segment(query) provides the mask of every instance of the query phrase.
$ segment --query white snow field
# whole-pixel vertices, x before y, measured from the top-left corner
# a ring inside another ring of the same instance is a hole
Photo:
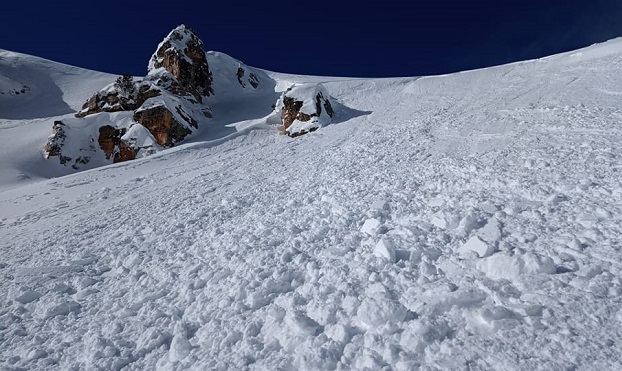
[[[113,81],[115,77],[9,52],[0,53],[0,119],[0,370],[24,369],[369,370],[622,370],[622,38],[571,53],[475,71],[424,78],[352,79],[266,74],[276,80],[274,94],[266,94],[266,105],[294,82],[321,82],[338,104],[333,124],[292,140],[265,119],[271,108],[258,103],[242,113],[233,105],[215,103],[213,126],[186,143],[146,158],[74,173],[43,159],[42,150],[54,119],[70,117],[92,93]],[[31,89],[23,94],[7,93],[25,84]]]

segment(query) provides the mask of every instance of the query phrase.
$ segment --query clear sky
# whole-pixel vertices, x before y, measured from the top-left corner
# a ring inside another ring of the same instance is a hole
[[[26,53],[86,68],[119,74],[144,75],[149,58],[162,38],[174,27],[183,23],[197,30],[207,49],[224,52],[250,65],[280,72],[320,75],[372,77],[427,75],[453,72],[540,57],[589,45],[622,35],[622,0],[460,1],[437,0],[433,1],[363,1],[348,3],[335,0],[313,1],[296,0],[243,2],[230,0],[148,2],[71,0],[39,3],[12,0],[2,4],[0,15],[0,48]]]

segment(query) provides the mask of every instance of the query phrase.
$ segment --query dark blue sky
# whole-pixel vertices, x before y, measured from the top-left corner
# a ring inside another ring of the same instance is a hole
[[[574,49],[622,35],[622,0],[467,1],[378,1],[369,6],[366,2],[350,4],[333,1],[257,1],[249,3],[229,0],[166,2],[166,6],[153,1],[151,5],[137,4],[131,1],[79,1],[71,0],[36,4],[26,1],[9,0],[3,4],[0,14],[0,48],[26,53],[86,68],[118,74],[144,75],[149,58],[162,38],[174,27],[183,23],[196,29],[209,50],[222,51],[250,65],[280,72],[321,75],[374,77],[440,74],[534,58]]]

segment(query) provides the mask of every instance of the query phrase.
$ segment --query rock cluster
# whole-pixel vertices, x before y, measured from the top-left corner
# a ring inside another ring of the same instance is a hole
[[[125,75],[88,99],[75,117],[81,118],[104,112],[110,113],[117,112],[132,111],[133,125],[142,125],[153,138],[154,143],[163,147],[169,147],[184,139],[198,127],[198,119],[211,117],[211,109],[203,104],[203,98],[213,94],[212,79],[203,43],[192,29],[183,25],[174,29],[160,44],[150,59],[147,76],[140,78]],[[99,127],[97,140],[107,159],[119,162],[135,159],[140,149],[135,146],[136,138],[127,135],[129,127],[119,127],[112,122]],[[64,133],[61,126],[55,124],[54,133],[45,149],[48,156],[54,156],[61,150]]]
[[[217,84],[219,98],[242,104],[252,101],[254,94],[264,97],[273,95],[276,84],[271,85],[269,76],[221,53],[213,52],[206,54],[204,44],[191,28],[181,25],[170,32],[159,45],[149,61],[147,75],[143,77],[121,76],[113,83],[92,95],[75,116],[80,120],[68,118],[54,123],[53,132],[45,147],[46,157],[58,157],[63,165],[70,165],[75,168],[90,161],[96,156],[100,163],[128,161],[173,145],[186,139],[207,119],[212,117],[212,110],[206,103],[206,98],[215,95],[215,88]],[[302,84],[293,86],[282,94],[275,106],[276,111],[271,117],[279,117],[285,132],[293,137],[313,131],[330,122],[334,114],[329,94],[321,84]],[[208,62],[208,56],[216,67],[216,84]]]
[[[239,84],[244,88],[247,86],[246,83],[247,82],[256,90],[259,85],[259,79],[255,73],[251,72],[248,75],[248,77],[246,77],[246,71],[242,66],[238,66],[238,68],[236,74],[237,79]]]
[[[102,112],[108,112],[129,111],[138,109],[147,99],[159,96],[161,95],[161,91],[150,84],[141,81],[139,82],[133,82],[133,86],[131,90],[127,92],[123,92],[117,86],[117,84],[113,85],[111,89],[105,89],[96,93],[84,103],[81,111],[76,114],[76,117],[83,117]]]

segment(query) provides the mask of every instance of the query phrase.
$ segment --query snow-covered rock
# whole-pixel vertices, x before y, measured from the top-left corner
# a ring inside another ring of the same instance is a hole
[[[334,115],[331,99],[325,87],[321,84],[301,84],[292,86],[285,91],[275,105],[276,112],[280,114],[283,127],[286,133],[290,136],[294,137],[314,131],[321,127],[330,123]]]
[[[49,136],[46,144],[44,147],[44,154],[46,159],[53,158],[58,158],[60,165],[71,165],[72,168],[77,169],[91,162],[92,156],[97,150],[94,144],[95,140],[95,136],[92,132],[92,128],[82,131],[73,126],[66,125],[66,121],[54,121],[52,129],[53,133]]]
[[[181,87],[195,94],[199,99],[203,96],[208,96],[214,93],[212,86],[212,76],[205,53],[205,48],[203,43],[194,30],[184,25],[180,25],[171,31],[159,45],[156,51],[152,56],[149,62],[148,69],[150,73],[160,68],[164,68],[174,76]]]
[[[160,89],[152,84],[147,80],[136,80],[131,76],[126,75],[118,78],[116,82],[97,92],[86,101],[83,106],[81,111],[76,114],[76,117],[85,117],[92,114],[103,112],[131,111],[140,107],[147,99],[161,95],[162,93]]]
[[[156,145],[149,145],[148,150],[142,153],[153,153],[159,149],[171,146],[181,141],[198,129],[199,123],[212,116],[211,110],[202,100],[213,93],[212,80],[203,43],[191,29],[182,25],[174,29],[160,44],[150,60],[147,77],[137,79],[127,75],[118,78],[116,82],[107,86],[88,99],[76,116],[84,119],[82,126],[96,125],[96,120],[89,116],[104,112],[112,113],[116,112],[133,111],[133,121],[149,131]],[[122,162],[136,158],[139,150],[147,148],[137,146],[135,142],[120,139],[135,124],[127,125],[121,122],[112,121],[100,127],[98,141],[106,159],[115,162]],[[62,165],[74,159],[62,153],[66,135],[88,137],[86,129],[74,130],[69,133],[60,125],[56,125],[45,149],[48,157],[59,156]],[[77,167],[90,161],[92,154],[75,159],[72,166]],[[86,152],[93,152],[92,145]]]

